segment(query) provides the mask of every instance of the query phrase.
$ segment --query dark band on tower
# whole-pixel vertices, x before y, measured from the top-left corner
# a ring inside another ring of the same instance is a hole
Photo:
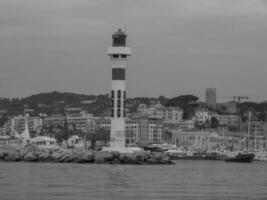
[[[112,71],[112,80],[125,80],[125,68],[113,68]]]

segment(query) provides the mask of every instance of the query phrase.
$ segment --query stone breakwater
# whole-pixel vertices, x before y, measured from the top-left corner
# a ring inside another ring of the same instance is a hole
[[[142,152],[130,153],[108,152],[96,151],[81,149],[41,149],[31,146],[27,146],[22,148],[16,149],[8,149],[0,150],[0,162],[44,162],[67,163],[85,163],[108,164],[140,164],[138,165],[147,164],[174,164],[170,157],[163,153],[159,153],[143,151]]]

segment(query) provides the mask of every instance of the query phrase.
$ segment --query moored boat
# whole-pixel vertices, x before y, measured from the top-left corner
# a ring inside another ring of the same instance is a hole
[[[189,151],[187,151],[179,149],[171,149],[165,152],[170,158],[171,158],[175,160],[184,159],[191,159],[195,158],[193,156],[193,152]]]
[[[238,153],[239,154],[235,155],[226,156],[225,159],[226,162],[242,162],[249,163],[253,161],[255,156],[253,153],[240,153],[242,152]]]

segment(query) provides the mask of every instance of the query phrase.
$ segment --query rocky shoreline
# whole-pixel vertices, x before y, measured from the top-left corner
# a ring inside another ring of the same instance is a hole
[[[0,150],[0,162],[43,162],[66,163],[84,163],[107,164],[133,164],[137,165],[152,164],[174,164],[170,157],[163,153],[143,151],[142,152],[130,153],[108,152],[79,149],[40,149],[29,145],[22,148],[12,148],[4,149]]]

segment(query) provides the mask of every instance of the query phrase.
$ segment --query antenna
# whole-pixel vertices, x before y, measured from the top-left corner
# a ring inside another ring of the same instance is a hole
[[[126,24],[124,24],[124,31],[126,35],[127,33],[127,31]]]

